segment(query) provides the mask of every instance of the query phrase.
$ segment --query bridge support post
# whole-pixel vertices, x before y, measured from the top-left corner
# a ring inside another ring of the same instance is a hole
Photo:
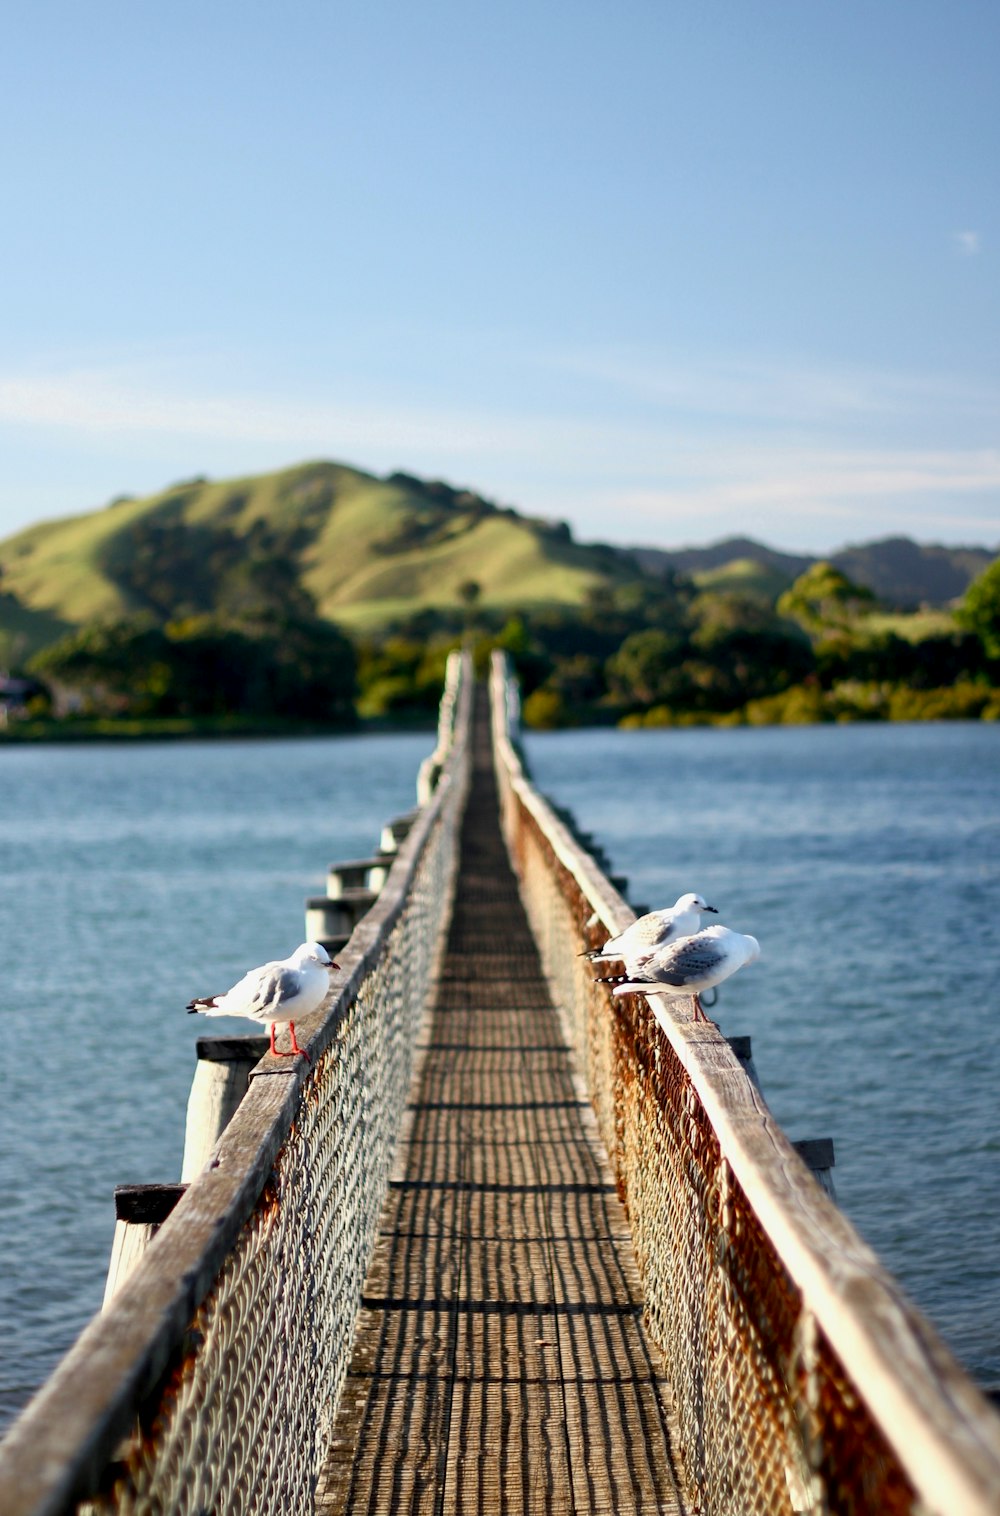
[[[327,876],[327,896],[331,899],[341,899],[347,891],[355,889],[366,889],[377,895],[385,884],[392,861],[392,856],[384,854],[365,859],[337,862],[330,865]]]
[[[149,1184],[117,1186],[115,1190],[116,1223],[103,1304],[105,1310],[138,1264],[149,1244],[184,1192],[186,1185]]]
[[[371,907],[377,897],[372,890],[350,889],[343,892],[339,897],[319,896],[307,898],[305,908],[305,928],[306,940],[319,942],[331,952],[330,943],[338,939],[341,943],[345,942],[361,919]]]
[[[251,1069],[268,1051],[269,1039],[262,1036],[205,1037],[197,1040],[197,1064],[188,1102],[181,1181],[186,1184],[203,1169],[219,1137],[231,1119],[247,1091]]]
[[[394,854],[413,826],[419,812],[415,810],[392,819],[382,829],[379,846],[379,851],[384,854]]]

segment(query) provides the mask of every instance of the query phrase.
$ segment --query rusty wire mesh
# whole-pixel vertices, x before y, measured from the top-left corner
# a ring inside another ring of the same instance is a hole
[[[598,945],[634,916],[605,879],[606,909],[596,908],[592,858],[572,858],[574,842],[523,776],[517,754],[504,739],[505,694],[495,669],[494,694],[498,772],[505,832],[549,980],[573,1034],[632,1233],[650,1328],[671,1367],[691,1509],[712,1516],[749,1516],[753,1513],[921,1513],[973,1509],[956,1493],[956,1505],[919,1495],[904,1451],[893,1447],[837,1354],[737,1179],[692,1079],[644,996],[613,997],[595,978],[581,950]],[[956,1446],[953,1462],[956,1492],[962,1484],[962,1450]],[[996,1430],[988,1425],[983,1443],[991,1443],[995,1479]],[[964,1378],[954,1364],[948,1370],[956,1381]],[[1000,1508],[976,1502],[976,1510]]]

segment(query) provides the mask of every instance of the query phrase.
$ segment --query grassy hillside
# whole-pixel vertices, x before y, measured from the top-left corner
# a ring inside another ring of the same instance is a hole
[[[635,576],[626,559],[610,551],[576,545],[565,528],[520,517],[468,492],[398,474],[384,480],[337,464],[317,462],[270,474],[213,482],[196,478],[142,499],[123,498],[90,513],[34,526],[0,543],[0,570],[6,597],[0,599],[0,630],[13,625],[31,648],[43,645],[65,627],[100,618],[147,610],[162,618],[216,610],[220,586],[251,550],[288,559],[324,614],[357,630],[379,625],[425,608],[460,606],[462,586],[473,580],[480,586],[479,603],[488,609],[581,604],[592,586]]]
[[[700,590],[752,595],[771,603],[788,587],[792,581],[786,573],[766,562],[761,562],[751,558],[737,558],[714,567],[696,572],[693,576],[694,582]]]

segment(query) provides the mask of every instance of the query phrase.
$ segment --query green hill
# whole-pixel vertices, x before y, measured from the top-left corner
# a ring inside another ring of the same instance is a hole
[[[699,589],[704,591],[750,595],[772,604],[791,582],[788,575],[766,562],[747,557],[729,560],[717,566],[700,570],[693,575],[694,582]]]
[[[461,607],[463,586],[476,582],[482,608],[503,610],[582,603],[595,586],[636,578],[638,570],[624,553],[574,543],[566,525],[529,519],[499,508],[476,493],[398,473],[383,479],[334,463],[316,462],[269,474],[215,482],[194,478],[145,498],[121,498],[96,511],[34,526],[0,543],[0,629],[15,632],[30,651],[45,644],[67,626],[144,610],[164,619],[218,610],[249,554],[283,560],[315,598],[321,614],[355,630],[365,630],[427,609]]]

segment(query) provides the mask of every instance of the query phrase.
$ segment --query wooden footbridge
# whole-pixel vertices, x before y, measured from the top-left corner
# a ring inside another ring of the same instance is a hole
[[[327,1009],[307,1026],[312,1063],[262,1057],[241,1100],[160,1226],[146,1225],[94,1321],[0,1446],[0,1513],[17,1516],[73,1511],[256,1516],[517,1513],[914,1513],[971,1516],[1000,1512],[1000,1421],[822,1189],[773,1120],[753,1080],[713,1025],[693,1024],[686,1002],[655,1008],[638,995],[614,1003],[577,955],[627,924],[634,914],[587,851],[525,777],[511,734],[515,692],[497,662],[488,696],[457,657],[450,668],[437,749],[420,774],[421,805],[375,899],[350,935]]]

